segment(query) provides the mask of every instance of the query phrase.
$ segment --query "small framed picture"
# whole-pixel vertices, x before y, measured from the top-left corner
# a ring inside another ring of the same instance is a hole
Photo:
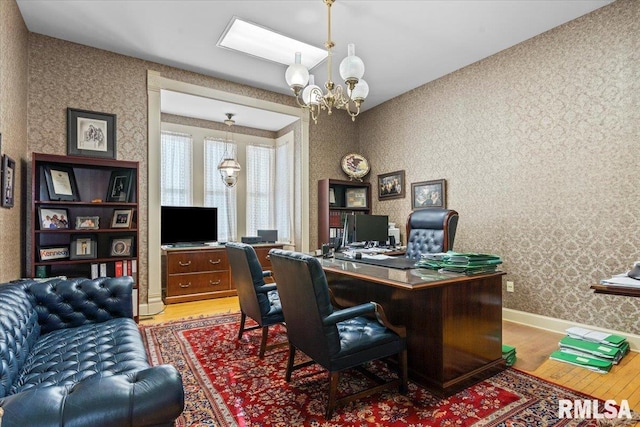
[[[99,220],[100,220],[99,216],[77,216],[76,219],[76,224],[75,229],[99,229]]]
[[[115,209],[113,215],[111,224],[111,228],[130,228],[133,214],[133,209]]]
[[[111,239],[111,245],[110,256],[119,257],[128,257],[132,255],[133,237],[129,236],[130,237],[119,237]]]
[[[15,172],[16,164],[14,160],[7,155],[3,155],[2,158],[2,193],[1,206],[4,207],[9,208],[14,206],[15,176]]]
[[[97,258],[97,239],[93,236],[72,236],[71,240],[70,251],[70,259],[90,259]]]
[[[38,213],[39,221],[41,230],[69,229],[68,210],[64,208],[50,208],[38,207]]]
[[[116,159],[116,115],[69,108],[67,110],[67,155],[109,158]]]
[[[378,200],[384,200],[400,198],[405,198],[405,170],[378,175]]]
[[[133,179],[133,175],[134,171],[129,169],[125,169],[121,170],[116,170],[112,172],[109,184],[108,192],[106,198],[106,202],[122,202],[124,203],[129,201]]]
[[[43,247],[39,248],[39,253],[40,261],[47,261],[59,259],[65,259],[69,258],[69,246],[53,246],[49,247]]]
[[[351,208],[367,208],[367,188],[347,188],[346,191],[346,207]]]
[[[50,200],[71,201],[78,201],[79,199],[77,186],[73,169],[69,167],[56,165],[46,165],[44,168],[44,173]]]
[[[433,208],[435,207],[446,208],[446,182],[443,178],[439,180],[428,181],[413,183],[411,184],[412,200],[412,209]]]

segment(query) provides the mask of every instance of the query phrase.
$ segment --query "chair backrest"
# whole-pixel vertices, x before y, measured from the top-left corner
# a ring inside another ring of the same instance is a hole
[[[256,293],[255,287],[265,285],[262,267],[259,261],[254,248],[250,245],[242,243],[232,242],[227,242],[226,248],[234,284],[237,290],[240,306],[243,312],[248,316],[257,321],[270,311],[270,304],[267,296],[263,293]]]
[[[452,250],[458,222],[458,215],[457,211],[441,208],[427,208],[411,212],[408,218],[406,228],[407,242],[406,257],[416,259],[423,253],[432,253],[445,252]]]
[[[296,252],[287,251],[279,249],[271,249],[270,256],[273,270],[278,279],[278,291],[287,328],[287,333],[290,343],[323,366],[329,366],[330,357],[340,352],[340,342],[338,330],[335,325],[323,326],[323,319],[330,315],[334,311],[325,274],[318,260],[311,256]]]

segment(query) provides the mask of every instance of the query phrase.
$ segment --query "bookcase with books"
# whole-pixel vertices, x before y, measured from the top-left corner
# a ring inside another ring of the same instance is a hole
[[[30,232],[31,244],[27,275],[39,278],[64,276],[88,278],[130,276],[134,279],[134,317],[138,317],[138,230],[137,226],[138,202],[138,162],[78,156],[65,156],[37,153],[32,153],[31,182],[32,190]]]
[[[327,243],[336,245],[342,239],[345,217],[350,214],[371,214],[371,187],[370,183],[349,181],[330,179],[324,179],[318,181],[318,246]]]

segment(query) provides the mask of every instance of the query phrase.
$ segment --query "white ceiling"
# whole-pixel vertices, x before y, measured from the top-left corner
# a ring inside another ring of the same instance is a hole
[[[283,34],[322,48],[327,37],[327,12],[322,0],[46,0],[16,0],[29,30],[33,32],[285,94],[291,93],[284,80],[285,66],[215,46],[218,40],[234,15]],[[369,96],[362,107],[366,110],[401,94],[606,5],[612,0],[338,0],[332,7],[332,39],[336,45],[334,49],[334,80],[339,81],[338,64],[346,54],[347,43],[356,42],[356,54],[363,59],[366,69],[364,77],[371,88]],[[327,77],[325,61],[312,71],[321,86]],[[211,119],[221,122],[226,118],[216,113],[219,117]],[[241,125],[242,114],[238,113],[236,120]],[[259,127],[246,122],[243,126]]]

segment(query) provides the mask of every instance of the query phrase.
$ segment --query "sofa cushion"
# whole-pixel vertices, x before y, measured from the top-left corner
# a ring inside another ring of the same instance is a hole
[[[73,385],[91,377],[104,377],[120,374],[132,373],[150,367],[136,323],[130,318],[117,318],[101,323],[84,325],[79,327],[56,330],[41,336],[25,362],[20,376],[11,389],[10,394],[18,393],[33,387],[41,387],[53,385]]]
[[[8,395],[13,384],[19,376],[23,366],[40,336],[40,328],[36,311],[34,311],[25,291],[22,287],[15,284],[0,285],[0,327],[2,331],[0,335],[0,397]]]

